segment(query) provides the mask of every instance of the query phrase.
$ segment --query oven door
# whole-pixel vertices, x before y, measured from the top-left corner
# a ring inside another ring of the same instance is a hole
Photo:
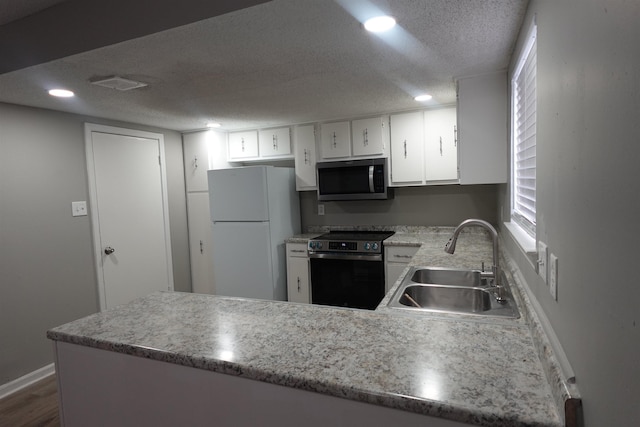
[[[312,303],[317,304],[374,310],[385,295],[384,263],[381,256],[340,254],[310,254],[310,263]]]

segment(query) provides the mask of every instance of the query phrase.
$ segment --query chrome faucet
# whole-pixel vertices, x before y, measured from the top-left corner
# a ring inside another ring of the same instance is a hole
[[[499,256],[498,247],[498,234],[494,227],[486,221],[478,219],[467,219],[457,226],[453,234],[445,246],[445,252],[452,254],[455,252],[456,243],[459,235],[463,228],[473,225],[480,226],[486,229],[491,235],[493,243],[493,264],[491,270],[492,271],[491,275],[493,278],[493,286],[496,290],[496,298],[498,302],[505,302],[504,292],[500,282]]]

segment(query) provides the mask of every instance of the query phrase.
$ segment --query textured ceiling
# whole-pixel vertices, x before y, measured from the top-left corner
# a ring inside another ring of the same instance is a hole
[[[2,25],[28,16],[65,1],[66,0],[0,0],[0,25]]]
[[[185,131],[203,128],[207,120],[219,121],[226,130],[262,127],[346,118],[455,103],[455,78],[501,70],[508,66],[516,37],[526,10],[527,2],[523,0],[404,0],[382,1],[275,0],[270,2],[132,40],[0,75],[0,101],[52,109]],[[88,84],[89,79],[117,75],[146,82],[148,87],[122,92]],[[381,11],[395,16],[399,25],[389,33],[374,35],[364,31],[360,22]],[[61,85],[75,91],[74,99],[57,99],[47,96],[45,89]],[[433,101],[418,105],[412,97],[425,91],[433,95]]]

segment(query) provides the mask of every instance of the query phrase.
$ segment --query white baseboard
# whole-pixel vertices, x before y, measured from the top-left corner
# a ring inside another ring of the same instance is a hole
[[[0,399],[6,397],[55,373],[55,365],[52,363],[41,368],[29,373],[6,384],[0,385]]]

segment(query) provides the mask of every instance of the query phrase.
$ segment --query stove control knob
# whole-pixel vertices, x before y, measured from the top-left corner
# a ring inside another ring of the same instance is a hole
[[[372,245],[372,249],[374,250],[378,250],[379,248],[379,247],[378,243],[373,243]]]
[[[311,241],[310,243],[309,241],[309,248],[313,250],[314,248],[315,250],[315,242]]]
[[[368,242],[367,241],[364,245],[364,249],[367,250],[367,251],[371,249],[371,244]]]
[[[322,242],[317,242],[316,244],[316,248],[318,249],[322,249],[323,245]]]

